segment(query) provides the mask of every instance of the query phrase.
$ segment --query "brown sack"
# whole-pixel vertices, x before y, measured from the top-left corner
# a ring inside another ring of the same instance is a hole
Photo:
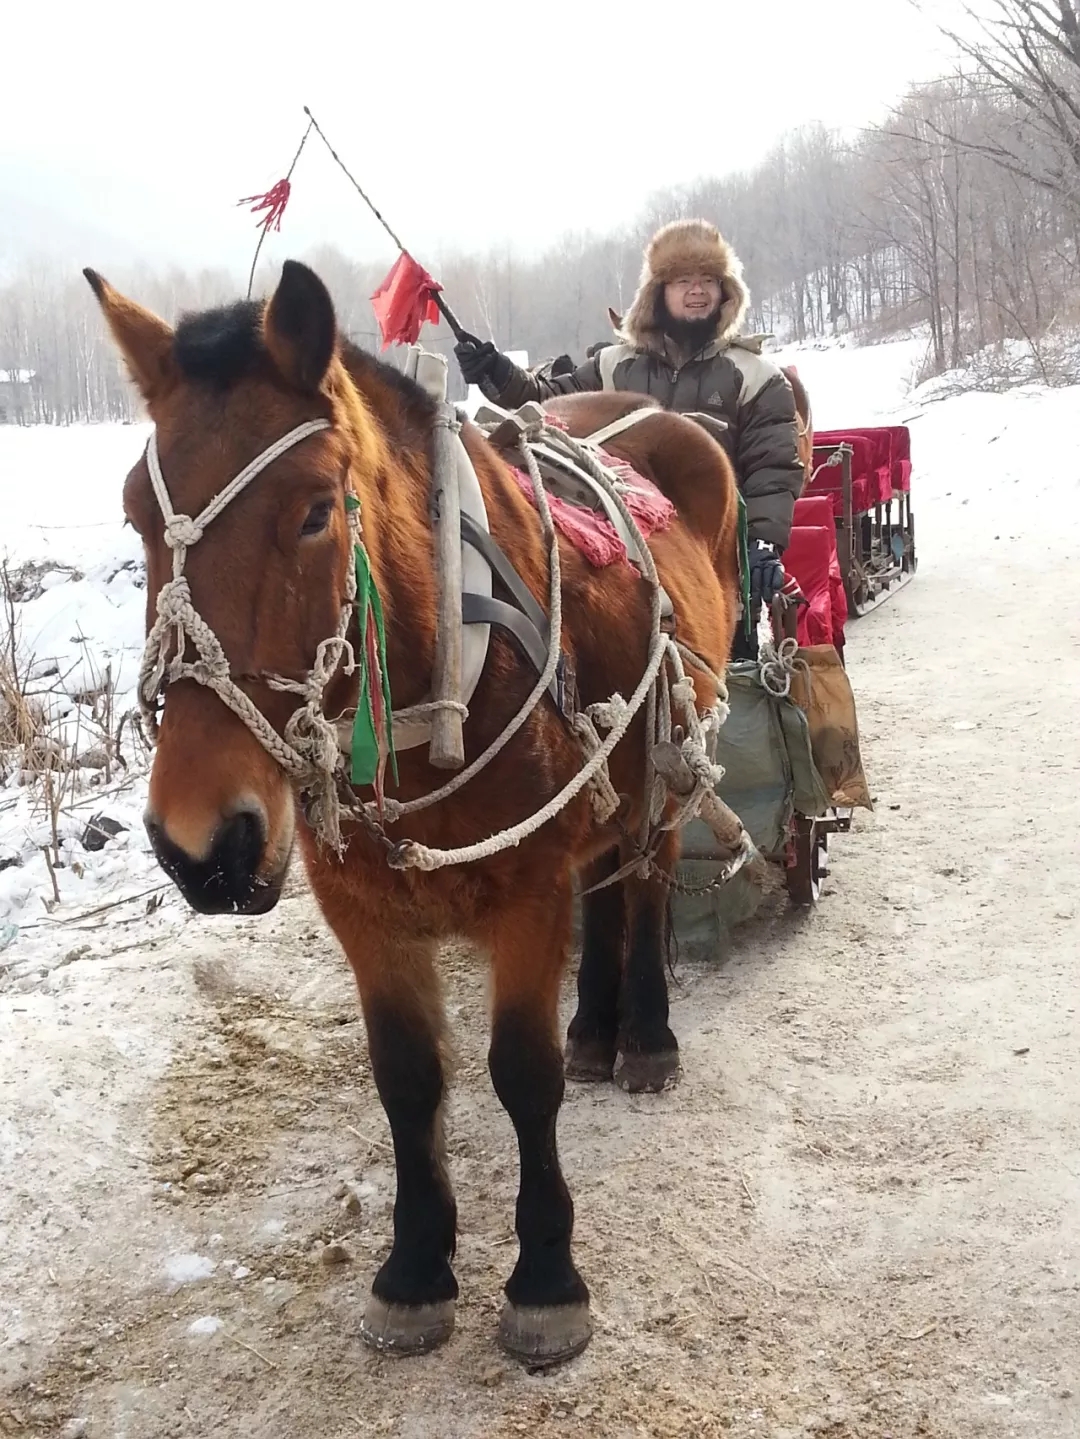
[[[790,695],[807,716],[814,762],[835,806],[873,809],[860,757],[855,701],[848,677],[832,644],[800,648],[797,653]]]

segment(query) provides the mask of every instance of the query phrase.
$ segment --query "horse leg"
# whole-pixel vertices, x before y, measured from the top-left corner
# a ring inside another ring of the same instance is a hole
[[[456,1207],[446,1168],[442,1108],[445,1090],[443,1003],[434,962],[435,940],[372,925],[369,911],[364,924],[349,909],[349,895],[333,891],[319,899],[351,962],[360,990],[374,1079],[391,1128],[397,1174],[393,1248],[376,1276],[361,1325],[361,1337],[375,1349],[396,1354],[422,1353],[447,1340],[452,1332],[458,1286],[450,1265],[455,1252]]]
[[[520,1180],[516,1212],[519,1258],[505,1289],[506,1301],[499,1324],[499,1342],[509,1353],[531,1367],[554,1365],[580,1352],[590,1339],[589,1293],[571,1258],[573,1204],[558,1161],[555,1126],[564,1091],[563,1057],[558,1037],[559,984],[570,944],[572,899],[568,876],[554,896],[548,891],[497,915],[486,936],[491,948],[494,984],[493,1017],[489,1064],[495,1091],[514,1124],[519,1146]]]
[[[618,1052],[613,1075],[616,1083],[627,1092],[659,1092],[676,1080],[679,1072],[678,1042],[669,1026],[669,1003],[665,968],[669,936],[668,903],[669,884],[653,872],[646,878],[634,876],[625,881],[623,887],[628,916],[627,957],[623,976]],[[680,842],[674,834],[667,836],[654,861],[662,875],[673,872]]]
[[[582,954],[577,979],[578,1007],[568,1029],[565,1064],[567,1078],[585,1082],[610,1080],[617,1055],[619,993],[622,976],[626,931],[625,898],[621,881],[582,898],[583,937]],[[617,847],[591,864],[584,874],[585,889],[610,878],[621,864]]]

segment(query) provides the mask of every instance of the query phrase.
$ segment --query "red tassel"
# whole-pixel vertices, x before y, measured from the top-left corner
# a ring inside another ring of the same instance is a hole
[[[280,231],[282,218],[291,194],[291,184],[288,178],[282,178],[266,193],[247,197],[239,201],[237,205],[250,205],[253,214],[266,213],[257,223],[266,231],[273,229]]]

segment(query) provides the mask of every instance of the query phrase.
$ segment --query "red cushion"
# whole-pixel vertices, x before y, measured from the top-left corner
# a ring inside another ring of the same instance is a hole
[[[794,506],[794,524],[801,526],[820,526],[832,530],[833,536],[832,551],[836,552],[835,529],[833,525],[834,512],[831,500],[827,495],[810,494],[797,499]]]
[[[829,496],[803,496],[794,503],[794,525],[801,527],[820,527],[826,535],[830,548],[830,578],[831,618],[834,643],[843,644],[845,623],[848,617],[848,605],[839,562],[833,504]]]
[[[862,498],[869,499],[870,504],[885,503],[899,490],[910,491],[911,464],[910,431],[906,426],[882,426],[815,433],[815,444],[829,445],[847,441],[857,449],[852,464],[854,478],[864,475],[872,475],[871,487],[862,491]],[[864,460],[859,442],[869,443],[872,452]]]
[[[880,503],[887,503],[893,495],[893,448],[891,432],[888,428],[814,432],[814,449],[834,447],[846,442],[852,449],[852,503],[854,513],[865,512]],[[808,489],[811,494],[828,493],[834,495],[834,508],[839,517],[843,512],[841,468],[829,466],[823,469],[819,468]]]
[[[892,446],[892,485],[894,490],[910,491],[911,464],[910,431],[906,426],[888,427]]]
[[[798,638],[800,645],[833,644],[843,639],[835,634],[832,619],[833,608],[831,574],[832,553],[835,549],[835,532],[831,523],[828,529],[820,526],[794,526],[783,559],[785,568],[794,575],[808,603],[798,609]]]

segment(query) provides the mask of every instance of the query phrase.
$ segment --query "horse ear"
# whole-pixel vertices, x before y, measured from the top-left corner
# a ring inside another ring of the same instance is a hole
[[[172,347],[175,332],[163,319],[121,294],[94,270],[87,268],[83,272],[97,299],[113,337],[138,388],[148,403],[156,398],[168,387],[175,375]]]
[[[623,317],[611,307],[608,307],[607,312],[611,324],[616,333],[622,329]]]
[[[289,260],[285,262],[279,284],[264,313],[264,340],[272,359],[280,372],[293,387],[309,393],[318,392],[329,368],[337,342],[336,319],[332,301],[326,286],[313,271],[301,263]]]

